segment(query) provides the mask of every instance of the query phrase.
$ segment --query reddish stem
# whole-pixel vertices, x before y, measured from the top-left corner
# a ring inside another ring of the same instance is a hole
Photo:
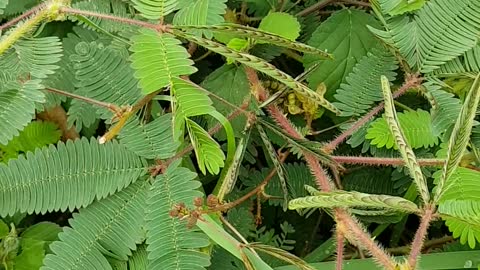
[[[336,266],[336,270],[342,270],[343,268],[343,262],[344,242],[344,235],[342,231],[337,227],[336,234],[336,251],[337,255]]]
[[[368,113],[354,123],[353,125],[332,141],[324,146],[323,149],[328,153],[330,153],[340,144],[369,121],[373,117],[379,113],[384,107],[384,102],[382,102],[379,104]],[[396,92],[392,94],[393,98],[397,98],[402,95],[408,90],[413,87],[418,86],[421,81],[421,79],[415,76],[410,76],[405,82]]]
[[[387,270],[396,270],[396,265],[394,262],[381,247],[377,245],[371,237],[358,223],[358,222],[342,209],[335,209],[335,215],[337,219],[337,222],[341,222],[351,233],[346,235],[347,237],[352,236],[356,238],[352,239],[349,239],[350,242],[355,243],[360,247],[364,249],[370,253],[377,261],[380,264]]]
[[[0,26],[0,31],[1,31],[14,25],[20,21],[29,17],[32,15],[36,12],[45,7],[45,3],[42,3],[34,7],[15,18],[11,20]]]
[[[112,15],[105,14],[94,12],[76,9],[64,7],[59,11],[66,13],[86,16],[90,16],[104,19],[109,20],[117,21],[123,23],[132,25],[136,25],[141,27],[153,29],[158,31],[165,32],[167,31],[167,27],[165,25],[161,24],[154,24],[138,20],[120,17]]]
[[[424,212],[421,218],[419,227],[416,232],[414,239],[412,243],[412,248],[408,260],[408,264],[410,267],[410,269],[416,269],[416,265],[420,254],[423,247],[425,237],[426,237],[429,226],[433,218],[435,209],[434,205],[429,204],[425,205]]]
[[[357,239],[355,242],[359,243],[368,248],[370,253],[388,270],[394,270],[395,266],[394,262],[380,246],[379,247],[364,230],[359,223],[344,210],[340,209],[334,209],[335,216],[338,222],[341,222],[341,226],[347,226],[351,235]],[[312,173],[315,177],[317,183],[321,190],[327,192],[334,190],[334,188],[325,172],[314,155],[304,152],[305,159]],[[295,138],[303,138],[299,132],[295,129],[277,107],[273,105],[269,105],[267,108],[271,116],[286,133]],[[252,89],[256,98],[261,102],[265,101],[267,96],[266,92],[259,80],[255,70],[248,67],[245,70],[249,79]],[[348,237],[350,235],[344,235]]]

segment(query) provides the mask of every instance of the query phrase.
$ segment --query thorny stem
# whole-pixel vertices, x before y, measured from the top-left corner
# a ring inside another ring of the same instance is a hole
[[[336,209],[335,214],[337,221],[342,223],[350,233],[347,233],[345,236],[350,242],[355,243],[363,248],[369,252],[385,269],[390,270],[396,270],[396,264],[391,257],[386,254],[386,252],[375,243],[367,232],[348,214],[342,209]],[[352,240],[351,237],[355,237]]]
[[[44,2],[32,8],[24,13],[13,19],[7,22],[0,26],[0,31],[1,31],[14,25],[20,21],[29,17],[33,14],[40,10],[40,9],[44,8],[46,3]]]
[[[410,267],[410,269],[416,269],[417,260],[421,252],[428,230],[430,223],[434,217],[435,206],[431,204],[427,204],[424,208],[424,212],[421,218],[419,227],[416,232],[414,239],[412,243],[412,248],[410,254],[408,258],[408,264]]]
[[[404,165],[405,163],[402,158],[392,158],[370,157],[346,156],[331,156],[332,160],[336,161],[337,163],[344,164],[356,164],[374,166],[391,166]],[[418,162],[420,166],[443,166],[445,160],[441,159],[419,159]]]
[[[350,233],[344,236],[352,240],[356,239],[360,240],[354,242],[361,244],[366,247],[377,260],[381,264],[388,270],[395,270],[395,263],[385,251],[378,245],[372,239],[364,230],[359,223],[344,210],[340,209],[334,209],[336,220],[349,228],[348,232]],[[318,185],[324,192],[328,192],[334,189],[329,178],[314,155],[304,152],[303,154],[312,173],[313,174]],[[269,105],[267,108],[271,116],[279,125],[282,129],[292,137],[301,139],[303,137],[290,123],[287,119],[275,105]],[[259,80],[255,70],[248,67],[245,70],[255,97],[261,102],[265,101],[267,97],[266,91],[263,87]]]
[[[47,87],[45,90],[54,93],[66,96],[72,98],[76,99],[81,100],[88,103],[102,107],[104,107],[110,110],[114,113],[119,115],[122,111],[122,109],[118,106],[114,104],[104,102],[96,100],[86,97],[56,89]]]
[[[340,229],[339,229],[337,225],[337,228],[335,232],[336,236],[336,270],[342,270],[343,268],[343,263],[344,243],[344,232]]]
[[[345,131],[339,136],[323,147],[323,150],[327,152],[327,153],[331,153],[336,147],[364,125],[374,116],[378,114],[384,107],[384,102],[381,102],[367,114],[358,120],[349,128]],[[419,86],[422,80],[418,76],[412,75],[406,79],[405,83],[391,96],[395,99],[404,94],[411,88]]]

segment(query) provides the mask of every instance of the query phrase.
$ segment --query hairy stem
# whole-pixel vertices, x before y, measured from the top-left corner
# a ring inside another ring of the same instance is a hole
[[[93,99],[75,94],[67,92],[57,89],[47,87],[45,90],[54,93],[66,96],[72,98],[84,101],[85,102],[95,105],[106,108],[113,112],[114,113],[118,114],[122,111],[120,107],[114,104],[104,102]]]
[[[435,206],[431,204],[425,205],[423,216],[422,215],[419,227],[416,232],[414,239],[412,243],[412,248],[410,254],[408,258],[408,264],[410,267],[410,269],[416,269],[416,265],[424,243],[430,223],[433,219],[435,210]]]
[[[342,209],[335,209],[335,214],[337,221],[342,223],[350,233],[345,235],[348,240],[353,243],[369,252],[376,260],[378,263],[388,270],[396,270],[396,264],[392,258],[380,247],[374,242],[371,237],[358,223],[358,222]]]
[[[342,270],[343,268],[343,263],[344,243],[344,233],[337,227],[337,228],[335,232],[336,238],[336,270]]]
[[[394,270],[396,265],[392,258],[382,249],[362,227],[359,222],[342,209],[334,209],[334,212],[337,222],[340,222],[339,226],[347,226],[348,228],[346,238],[353,241],[362,247],[366,247],[369,251],[378,261],[382,265],[388,270]],[[316,157],[304,151],[303,155],[318,185],[323,191],[328,192],[335,189],[326,173],[320,165]],[[295,129],[277,107],[273,105],[268,105],[267,108],[271,116],[283,130],[291,136],[300,139],[304,137]],[[259,81],[255,70],[246,67],[247,78],[248,77],[253,91],[259,102],[263,102],[267,98],[267,94],[261,83]]]
[[[159,31],[164,32],[168,29],[166,26],[162,24],[155,24],[142,21],[138,20],[120,17],[112,15],[105,14],[94,12],[76,9],[72,8],[64,7],[59,10],[64,13],[77,15],[97,17],[98,18],[115,21],[127,24],[134,25]]]
[[[18,26],[1,39],[0,44],[0,56],[6,51],[18,40],[34,28],[48,16],[50,10],[44,9],[39,9],[39,11],[29,19],[22,24]]]
[[[336,138],[330,142],[326,144],[322,149],[328,153],[331,153],[336,147],[344,141],[355,132],[367,123],[369,120],[380,112],[381,112],[384,107],[384,102],[381,102],[368,113],[358,120],[349,128]],[[407,78],[404,84],[391,96],[395,99],[404,94],[411,88],[418,86],[421,82],[421,78],[414,76],[412,76]]]
[[[2,31],[8,28],[13,26],[17,23],[29,17],[38,11],[44,8],[45,6],[45,2],[34,7],[15,18],[7,22],[0,26],[0,31]]]

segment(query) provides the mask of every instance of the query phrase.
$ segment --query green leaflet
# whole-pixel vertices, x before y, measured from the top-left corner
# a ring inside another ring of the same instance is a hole
[[[415,111],[406,111],[398,114],[398,120],[401,126],[407,143],[414,149],[431,147],[439,143],[438,137],[433,134],[432,126],[431,124],[432,120],[430,114],[426,111],[418,109]],[[371,140],[371,144],[379,148],[385,147],[389,149],[393,148],[398,150],[398,146],[395,141],[394,137],[389,129],[389,125],[385,117],[378,119],[371,123],[364,138]]]
[[[250,38],[256,40],[260,43],[267,43],[282,47],[288,48],[302,52],[314,54],[326,58],[332,58],[332,56],[326,52],[311,46],[301,43],[290,40],[282,36],[259,29],[247,26],[240,25],[236,24],[224,23],[225,24],[208,26],[197,25],[173,26],[174,29],[184,30],[193,29],[204,30],[208,30],[217,33],[233,34],[237,37]]]
[[[480,72],[480,44],[478,44],[466,52],[462,55],[455,58],[444,64],[434,71],[432,72],[432,76],[440,77],[456,77],[467,76],[473,78]]]
[[[304,208],[332,208],[341,207],[345,208],[352,207],[352,208],[359,207],[385,209],[395,211],[411,213],[417,213],[419,210],[416,204],[408,200],[398,197],[386,195],[375,195],[351,191],[351,192],[344,191],[330,192],[322,192],[316,191],[312,196],[308,196],[291,200],[289,203],[289,209],[294,210]]]
[[[189,75],[197,71],[193,64],[186,49],[180,45],[182,43],[172,35],[167,33],[160,34],[150,29],[142,29],[139,35],[132,37],[133,45],[129,48],[133,53],[130,58],[132,62],[131,66],[136,70],[135,75],[140,81],[140,85],[144,94],[148,94],[170,85],[172,78],[177,78],[182,75]]]
[[[462,200],[455,199],[445,201],[439,204],[439,211],[449,229],[455,238],[460,238],[460,243],[463,244],[468,243],[471,249],[475,248],[477,242],[480,242],[480,201]]]
[[[44,87],[40,84],[40,80],[31,80],[24,83],[12,82],[2,85],[2,89],[0,89],[0,108],[3,108],[0,112],[0,144],[6,145],[13,137],[18,135],[20,130],[23,130],[33,118],[35,113],[35,103],[40,103],[45,101],[45,94],[41,91]]]
[[[220,24],[224,22],[224,15],[227,8],[226,4],[227,0],[196,0],[188,2],[190,3],[184,7],[176,13],[172,23],[175,25],[215,25]],[[195,31],[190,31],[191,33],[199,36],[204,35],[209,39],[213,38],[213,34],[207,30],[193,30]]]
[[[318,67],[307,78],[310,88],[315,89],[322,82],[326,84],[327,90],[326,97],[331,98],[335,90],[344,82],[346,77],[353,69],[356,63],[372,49],[378,42],[372,34],[368,30],[366,26],[378,26],[378,22],[370,15],[362,11],[351,9],[346,9],[333,13],[327,20],[323,21],[312,35],[308,42],[309,45],[332,54],[335,60],[323,60],[316,56],[308,54],[304,56],[304,67],[308,68],[317,63]]]
[[[480,74],[478,74],[465,100],[450,137],[447,154],[446,163],[443,168],[441,177],[437,184],[435,194],[434,202],[438,202],[442,197],[445,191],[452,187],[452,182],[450,178],[458,166],[469,142],[477,107],[478,107],[480,99]]]
[[[181,132],[183,135],[184,123],[186,123],[189,132],[196,132],[193,134],[189,133],[202,172],[205,173],[205,167],[212,173],[217,174],[220,167],[223,167],[223,161],[225,157],[220,147],[202,127],[189,119],[189,117],[203,115],[207,114],[211,116],[221,123],[225,130],[227,137],[228,146],[227,155],[227,167],[230,166],[235,150],[235,139],[232,127],[229,121],[212,106],[212,102],[207,95],[208,91],[191,82],[181,79],[173,78],[171,88],[173,94],[175,98],[174,124],[175,124],[174,132]],[[208,154],[213,154],[212,159],[206,158]],[[201,149],[204,146],[208,148]]]
[[[430,0],[415,15],[412,20],[408,15],[395,17],[387,21],[387,30],[385,31],[374,29],[372,31],[388,43],[395,46],[406,59],[411,68],[424,73],[428,73],[437,69],[442,65],[462,54],[477,45],[477,34],[480,29],[480,20],[476,17],[470,15],[480,13],[480,3],[476,0],[461,0],[457,1],[445,0]]]
[[[25,128],[6,145],[0,145],[0,150],[4,151],[8,153],[14,152],[16,153],[33,151],[38,148],[51,144],[56,143],[60,139],[61,135],[60,131],[56,125],[50,122],[45,122],[35,121],[29,123]],[[0,160],[2,160],[1,156]]]
[[[478,180],[480,176],[480,172],[465,168],[461,167],[458,167],[449,178],[450,188],[446,189],[439,202],[450,200],[469,200],[480,201],[480,185],[478,185]],[[439,181],[442,175],[442,171],[440,170],[435,172],[433,176],[436,184]]]
[[[65,227],[63,232],[58,235],[60,240],[49,245],[54,254],[48,254],[44,261],[44,265],[40,270],[89,269],[112,269],[105,256],[107,255],[124,261],[132,254],[131,250],[136,249],[136,244],[143,239],[144,214],[146,203],[147,191],[150,186],[147,181],[138,181],[127,188],[111,196],[97,202],[73,214],[73,218],[69,222],[71,227]]]
[[[153,0],[155,1],[149,0],[130,0],[133,2],[135,9],[139,11],[143,17],[153,20],[160,19],[165,16],[171,13],[180,8],[179,5],[179,0]]]
[[[246,65],[263,73],[281,82],[308,99],[320,106],[324,107],[336,114],[340,113],[337,108],[332,105],[331,103],[314,91],[297,81],[287,74],[273,66],[273,65],[255,56],[235,51],[228,48],[216,42],[194,36],[178,31],[174,31],[175,35],[181,36],[208,49]]]
[[[146,270],[148,266],[148,254],[146,249],[147,245],[143,244],[139,246],[137,246],[136,252],[135,250],[130,258],[129,256],[128,265],[128,269],[133,270]]]
[[[83,138],[75,141],[68,140],[66,144],[59,142],[56,148],[52,145],[26,154],[26,158],[22,156],[15,160],[10,160],[7,165],[0,164],[0,189],[0,216],[11,215],[18,212],[33,213],[44,213],[52,211],[71,209],[71,210],[89,205],[96,199],[101,199],[128,186],[146,172],[146,165],[145,161],[115,142],[100,145],[95,139],[89,140]],[[36,198],[34,201],[28,198]]]
[[[0,14],[1,16],[4,12],[5,7],[8,5],[8,1],[10,0],[0,0]]]
[[[220,168],[224,166],[225,156],[218,143],[200,126],[195,122],[189,119],[186,119],[186,124],[190,138],[192,144],[195,150],[196,157],[199,164],[199,169],[205,175],[207,170],[213,174],[217,174],[220,172]]]
[[[301,28],[300,24],[297,19],[293,16],[287,13],[281,12],[271,12],[262,19],[258,28],[261,30],[281,36],[289,40],[294,41],[299,37]]]
[[[165,173],[156,177],[155,181],[149,192],[148,205],[146,212],[147,246],[149,264],[147,269],[158,270],[156,269],[169,270],[185,269],[192,270],[203,270],[210,264],[208,255],[197,249],[206,247],[210,244],[205,234],[201,232],[196,228],[191,229],[187,228],[186,220],[170,216],[170,212],[178,203],[184,203],[189,208],[193,208],[193,200],[198,197],[203,197],[203,194],[197,190],[201,185],[200,181],[195,180],[196,174],[185,168],[178,166],[180,162],[175,162],[169,166]]]
[[[425,0],[379,0],[379,3],[384,13],[387,13],[392,16],[400,15],[404,13],[414,11],[419,9],[422,8],[425,3]]]
[[[382,89],[384,97],[385,109],[384,117],[387,122],[399,151],[416,185],[420,195],[422,198],[424,203],[428,203],[430,199],[430,196],[427,183],[416,158],[415,154],[405,138],[405,136],[399,121],[395,108],[390,87],[390,83],[385,76],[381,76]]]
[[[149,159],[165,159],[174,156],[178,147],[180,146],[178,138],[173,136],[172,118],[172,114],[166,114],[146,124],[141,124],[138,118],[131,118],[124,127],[119,135],[120,142],[126,146],[126,148],[140,156]]]
[[[453,126],[458,116],[462,106],[460,100],[450,93],[445,91],[440,87],[433,82],[428,81],[423,84],[427,92],[427,94],[431,95],[431,101],[429,98],[432,108],[431,107],[432,123],[432,129],[433,135],[438,136],[443,134]]]
[[[85,43],[87,42],[79,42],[75,48],[76,53],[70,56],[75,72],[76,81],[74,84],[79,94],[93,99],[122,106],[123,105],[132,105],[141,99],[142,95],[138,86],[138,82],[133,74],[134,72],[124,57],[118,51],[95,42]],[[105,120],[112,117],[112,112],[107,109],[102,107],[97,110]]]
[[[381,84],[378,80],[379,75],[385,75],[392,82],[395,78],[396,74],[394,71],[398,68],[395,57],[387,50],[381,47],[377,47],[372,49],[355,64],[352,71],[345,77],[345,83],[341,83],[339,88],[336,92],[334,96],[337,101],[333,104],[342,112],[341,116],[359,116],[365,114],[375,103],[383,100],[381,88]]]
[[[207,76],[201,84],[202,87],[211,93],[237,106],[241,106],[244,101],[250,96],[250,86],[243,67],[238,67],[235,65],[224,65],[217,69]],[[240,137],[246,123],[247,119],[245,115],[240,115],[230,121],[236,137]],[[213,105],[220,114],[227,115],[235,111],[235,108],[213,97],[212,96]],[[226,137],[224,130],[214,135],[220,140],[224,140]],[[208,119],[208,124],[209,128],[213,127],[216,123],[213,119]]]
[[[239,259],[255,268],[251,268],[249,269],[262,270],[274,270],[269,266],[257,255],[253,254],[251,250],[243,244],[239,242],[232,236],[221,227],[213,218],[208,215],[202,215],[201,219],[197,220],[197,226],[206,234],[216,243],[220,246]]]

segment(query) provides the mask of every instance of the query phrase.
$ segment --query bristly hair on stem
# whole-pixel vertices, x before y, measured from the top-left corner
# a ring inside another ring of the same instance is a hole
[[[350,136],[367,123],[370,119],[376,115],[381,112],[384,107],[385,103],[382,102],[373,108],[365,115],[359,119],[346,130],[345,131],[323,147],[323,150],[329,153],[333,152],[336,148]],[[418,75],[409,75],[406,79],[403,85],[396,91],[392,94],[393,100],[401,96],[406,93],[410,89],[419,86],[422,80]]]

